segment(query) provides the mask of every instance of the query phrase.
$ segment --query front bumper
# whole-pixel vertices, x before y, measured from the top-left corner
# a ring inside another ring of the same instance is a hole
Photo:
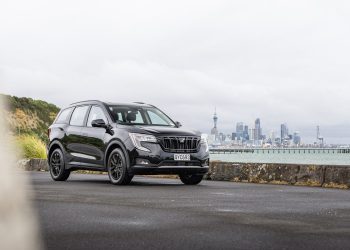
[[[150,174],[204,174],[208,172],[209,168],[209,152],[206,151],[204,146],[199,148],[198,152],[190,153],[190,161],[174,161],[174,153],[168,152],[163,151],[159,144],[148,143],[144,145],[152,152],[147,152],[138,150],[134,148],[129,154],[131,160],[129,170],[130,174],[141,174],[145,175]],[[139,159],[148,161],[148,164],[140,164]]]
[[[140,165],[135,165],[131,167],[131,172],[134,174],[148,175],[159,174],[164,174],[168,175],[175,174],[177,175],[182,174],[204,174],[208,172],[209,168],[209,166],[161,166],[155,167]]]

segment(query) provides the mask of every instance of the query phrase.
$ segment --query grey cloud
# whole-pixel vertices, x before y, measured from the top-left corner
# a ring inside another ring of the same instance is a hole
[[[349,60],[350,56],[349,3],[342,1],[179,1],[174,2],[156,1],[149,2],[141,1],[63,1],[51,3],[44,1],[6,1],[0,9],[0,68],[1,92],[22,96],[29,96],[53,102],[61,106],[81,99],[97,99],[128,102],[133,101],[143,101],[155,104],[186,125],[208,132],[212,125],[211,118],[216,105],[219,116],[219,128],[226,133],[232,132],[236,122],[243,121],[251,125],[256,117],[260,117],[265,133],[272,129],[277,131],[280,123],[287,122],[292,130],[297,130],[311,142],[315,125],[321,125],[334,142],[341,141],[337,131],[344,131],[342,142],[350,139],[347,129],[350,125],[350,118],[346,113],[350,87]],[[63,92],[64,88],[72,91]]]

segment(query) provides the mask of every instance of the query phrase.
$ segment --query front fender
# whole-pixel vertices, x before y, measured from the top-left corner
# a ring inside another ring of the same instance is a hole
[[[127,169],[131,168],[130,167],[130,159],[127,148],[126,150],[126,147],[123,142],[118,139],[113,139],[115,140],[111,141],[107,147],[105,152],[104,163],[105,168],[107,169],[108,159],[108,154],[109,154],[111,149],[115,147],[121,148],[125,156],[127,165]]]

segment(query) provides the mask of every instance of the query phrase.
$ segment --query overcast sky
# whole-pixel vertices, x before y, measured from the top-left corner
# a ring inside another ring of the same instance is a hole
[[[180,121],[186,126],[209,132],[212,126],[212,116],[216,105],[219,119],[218,126],[220,131],[231,134],[235,129],[235,124],[240,121],[253,125],[255,118],[260,117],[264,133],[268,134],[273,129],[278,133],[280,124],[286,122],[291,132],[298,130],[306,142],[313,142],[316,132],[316,125],[320,125],[322,134],[329,143],[350,143],[350,116],[348,112],[350,101],[350,1],[306,1],[263,1],[259,0],[197,1],[72,1],[31,1],[1,0],[0,8],[0,92],[8,94],[46,100],[62,107],[72,102],[87,99],[97,99],[120,102],[144,101],[158,106],[176,120]]]

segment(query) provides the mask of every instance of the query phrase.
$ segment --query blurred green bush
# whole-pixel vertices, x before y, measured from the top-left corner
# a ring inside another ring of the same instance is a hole
[[[20,135],[22,136],[17,136],[15,140],[16,142],[17,148],[18,146],[22,157],[25,158],[36,158],[45,159],[47,158],[46,151],[46,146],[44,142],[42,140],[35,136],[29,135]]]

